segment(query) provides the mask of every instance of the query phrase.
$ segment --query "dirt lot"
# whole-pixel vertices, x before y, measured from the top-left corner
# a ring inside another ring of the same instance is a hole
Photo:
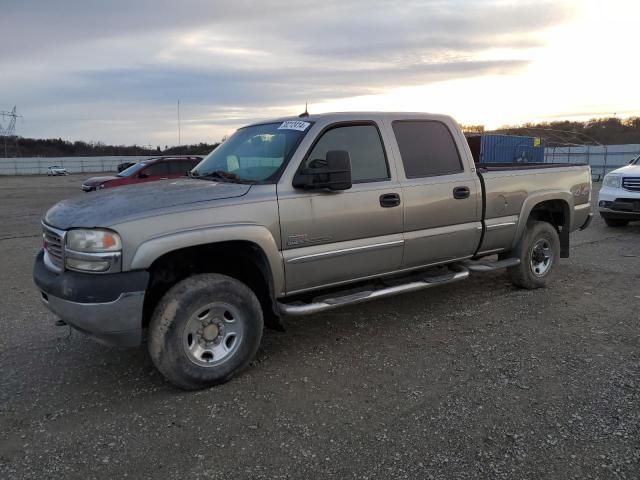
[[[300,319],[288,319],[286,333],[267,332],[257,359],[249,370],[227,385],[195,393],[180,392],[169,386],[153,368],[144,348],[121,350],[104,347],[54,324],[54,317],[41,305],[31,279],[32,262],[40,246],[39,217],[57,200],[80,193],[80,177],[0,178],[0,323],[0,478],[318,478],[356,479],[427,478],[640,478],[640,224],[621,229],[608,229],[598,217],[589,230],[575,234],[570,259],[563,261],[549,289],[525,292],[511,286],[502,272],[479,276],[465,282]]]

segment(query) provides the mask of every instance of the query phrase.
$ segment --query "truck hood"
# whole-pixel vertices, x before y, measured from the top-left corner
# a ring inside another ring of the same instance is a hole
[[[81,227],[89,228],[96,227],[107,227],[133,218],[157,215],[159,211],[190,204],[194,204],[242,196],[249,191],[251,185],[216,182],[192,179],[180,179],[174,181],[125,186],[115,189],[105,189],[90,195],[85,194],[59,202],[46,213],[43,221],[50,226],[62,229]]]
[[[640,165],[627,165],[625,166],[612,171],[611,173],[621,174],[634,175],[639,175],[640,177]]]

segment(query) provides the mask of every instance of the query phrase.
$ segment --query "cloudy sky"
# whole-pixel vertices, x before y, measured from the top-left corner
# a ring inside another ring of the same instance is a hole
[[[313,0],[224,1],[220,0],[2,0],[0,14],[0,110],[9,110],[15,103],[23,117],[18,123],[18,134],[25,136],[161,145],[177,145],[177,100],[181,102],[182,142],[216,141],[243,124],[262,118],[301,113],[307,100],[310,111],[381,110],[424,111],[452,114],[460,123],[494,126],[519,122],[612,115],[625,116],[640,114],[640,68],[636,53],[640,7],[636,0],[513,0]]]

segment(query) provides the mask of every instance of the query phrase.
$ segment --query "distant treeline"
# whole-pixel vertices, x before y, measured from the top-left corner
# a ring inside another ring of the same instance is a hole
[[[544,138],[547,146],[558,146],[570,144],[601,144],[605,145],[624,144],[640,144],[640,117],[632,117],[624,119],[613,117],[608,118],[598,118],[583,122],[563,120],[554,122],[534,123],[527,123],[522,125],[506,126],[488,133],[498,133],[511,135],[538,136]],[[486,130],[483,125],[463,126],[463,131],[471,133],[482,133]]]
[[[547,146],[575,144],[592,144],[597,143],[606,145],[619,144],[640,144],[640,116],[623,119],[612,117],[593,119],[585,122],[571,121],[562,121],[539,123],[526,123],[522,125],[506,126],[491,132],[486,131],[484,125],[462,125],[463,130],[468,133],[499,133],[513,135],[536,136],[544,138]],[[219,143],[202,143],[190,145],[151,148],[137,145],[107,145],[101,142],[68,141],[61,139],[37,139],[18,137],[0,138],[0,157],[36,157],[109,156],[182,155],[190,154],[197,155],[206,155],[219,145]]]
[[[136,145],[107,145],[101,142],[89,142],[77,141],[73,142],[61,139],[38,139],[17,137],[0,138],[0,157],[62,157],[85,156],[124,156],[169,155],[206,155],[219,145],[219,143],[210,144],[205,143],[168,147],[170,146],[152,148]]]

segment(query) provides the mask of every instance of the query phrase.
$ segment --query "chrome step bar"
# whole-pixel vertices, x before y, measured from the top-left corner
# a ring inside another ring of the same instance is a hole
[[[496,261],[484,260],[482,259],[477,261],[467,260],[461,262],[466,268],[472,272],[479,272],[477,273],[487,272],[510,267],[516,266],[521,263],[519,258],[509,258],[501,260]]]
[[[277,302],[277,306],[281,314],[292,316],[301,316],[321,312],[335,308],[350,305],[394,295],[401,293],[411,292],[446,284],[465,279],[469,276],[469,270],[464,266],[455,264],[450,267],[453,271],[447,274],[430,277],[425,277],[419,280],[414,280],[407,283],[376,289],[367,290],[347,295],[327,298],[309,303],[300,302],[286,303]]]

